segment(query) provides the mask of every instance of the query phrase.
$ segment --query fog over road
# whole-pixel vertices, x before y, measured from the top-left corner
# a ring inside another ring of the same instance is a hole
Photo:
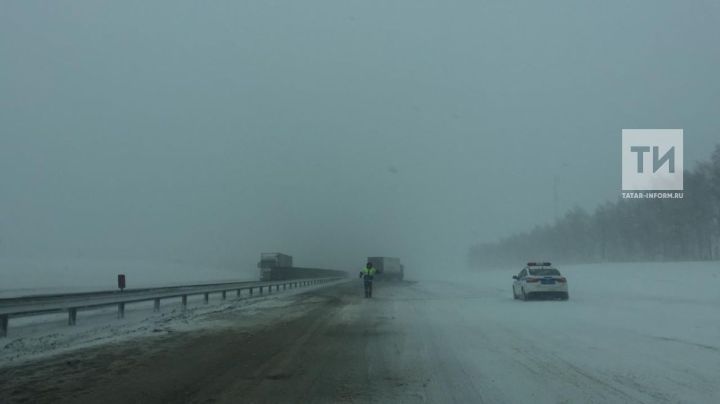
[[[642,334],[627,323],[643,322],[642,301],[604,302],[590,296],[568,301],[523,302],[511,300],[509,284],[498,280],[485,282],[428,281],[393,284],[377,283],[374,299],[363,299],[359,281],[278,298],[283,304],[263,309],[260,323],[244,327],[242,314],[231,311],[211,314],[220,317],[235,316],[239,327],[179,333],[93,348],[0,370],[0,401],[74,402],[321,403],[339,402],[462,403],[532,402],[537,403],[718,402],[718,347],[653,333],[653,327],[642,325]]]

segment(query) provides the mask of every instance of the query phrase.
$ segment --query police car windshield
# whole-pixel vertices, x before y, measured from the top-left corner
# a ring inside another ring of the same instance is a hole
[[[537,276],[550,276],[554,275],[559,276],[560,274],[558,270],[554,268],[528,268],[529,270],[530,275]]]

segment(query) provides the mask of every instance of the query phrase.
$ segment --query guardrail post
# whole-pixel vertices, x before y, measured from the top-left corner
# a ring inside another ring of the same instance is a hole
[[[119,303],[118,304],[118,308],[117,317],[121,319],[124,318],[125,307],[125,303],[123,302]]]
[[[276,285],[276,291],[279,291],[280,289],[279,290],[280,286],[281,285]]]
[[[207,304],[208,304],[209,300],[209,293],[205,293],[204,296],[204,303]]]
[[[68,325],[72,326],[76,325],[77,311],[77,309],[75,308],[72,308],[68,309]]]
[[[237,297],[240,297],[241,295],[241,289],[237,289],[236,294]]]
[[[222,295],[222,300],[226,300],[226,291],[222,291],[221,297]]]
[[[283,290],[286,290],[287,288],[287,283],[284,283],[283,286]]]
[[[182,295],[182,309],[184,312],[187,308],[187,295]]]
[[[260,294],[263,294],[263,286],[260,286],[259,288]]]
[[[253,295],[253,287],[250,287],[249,290],[250,297],[251,296]]]
[[[159,312],[160,310],[160,300],[161,299],[157,298],[155,299],[154,300],[154,312]]]
[[[9,315],[0,315],[0,337],[6,337],[7,335],[9,319]]]

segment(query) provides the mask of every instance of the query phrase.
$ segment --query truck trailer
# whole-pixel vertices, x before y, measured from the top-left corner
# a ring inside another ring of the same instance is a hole
[[[377,271],[377,278],[380,280],[386,280],[401,281],[404,277],[404,267],[401,263],[399,258],[391,257],[368,257],[366,262],[370,262]]]
[[[271,252],[266,253],[261,253],[261,258],[257,265],[260,270],[260,281],[268,281],[273,280],[273,270],[276,268],[289,268],[293,266],[292,256],[281,253]]]

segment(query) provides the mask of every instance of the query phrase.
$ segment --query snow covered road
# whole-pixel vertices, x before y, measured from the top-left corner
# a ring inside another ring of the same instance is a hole
[[[254,312],[262,320],[229,327],[233,320],[240,324],[249,314],[233,310],[210,313],[225,324],[223,328],[188,331],[82,350],[48,360],[0,369],[0,401],[81,402],[309,402],[552,403],[720,403],[720,324],[717,269],[708,265],[690,269],[676,279],[675,267],[616,266],[603,268],[584,266],[563,270],[570,280],[571,301],[514,301],[510,294],[511,272],[480,273],[454,280],[378,284],[373,300],[362,299],[359,284],[319,289],[303,294],[276,297],[276,303]]]

